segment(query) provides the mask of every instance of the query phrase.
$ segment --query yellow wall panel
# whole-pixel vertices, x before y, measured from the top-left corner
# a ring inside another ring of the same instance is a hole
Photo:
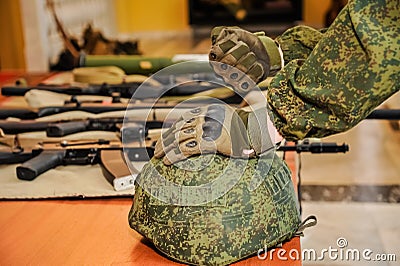
[[[22,31],[22,27],[19,1],[11,0],[0,0],[0,34],[1,38],[0,45],[0,70],[21,69],[25,69],[24,46],[24,40]]]
[[[184,30],[188,28],[188,4],[187,0],[149,0],[141,1],[119,0],[115,1],[117,24],[119,32],[129,32],[175,30]]]
[[[184,30],[189,28],[189,21],[188,0],[115,0],[116,15],[117,21],[118,31],[124,33],[147,31],[159,31],[168,30],[172,31],[177,30]],[[316,27],[323,27],[325,13],[331,2],[331,0],[303,0],[303,22],[308,25]]]

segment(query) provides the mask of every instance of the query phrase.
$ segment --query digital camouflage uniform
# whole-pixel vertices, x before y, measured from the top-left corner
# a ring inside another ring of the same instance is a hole
[[[328,30],[324,34],[307,27],[296,27],[289,30],[275,40],[281,44],[286,65],[272,80],[267,95],[267,99],[275,121],[275,126],[286,139],[301,139],[307,137],[322,137],[347,130],[353,127],[363,119],[387,98],[399,90],[400,74],[400,2],[396,0],[380,1],[349,1],[348,5],[343,9]]]
[[[202,171],[186,171],[181,166],[187,164],[196,169],[212,155],[203,155],[169,166],[164,165],[161,159],[153,158],[143,169],[137,181],[133,205],[129,214],[129,222],[132,227],[154,243],[156,247],[168,256],[184,263],[195,264],[221,265],[230,263],[256,253],[260,249],[273,246],[293,237],[300,225],[299,211],[290,172],[284,161],[277,157],[271,158],[233,159],[217,154]],[[376,107],[399,89],[400,55],[400,4],[399,0],[385,1],[361,1],[350,1],[326,32],[318,31],[302,26],[291,28],[276,39],[283,51],[285,66],[273,78],[269,86],[267,98],[276,127],[285,138],[295,140],[307,137],[321,137],[347,130],[354,126],[364,118]],[[227,177],[240,175],[236,185],[229,189],[224,195],[204,204],[168,204],[151,195],[145,188],[160,185],[158,175],[178,185],[195,186],[203,185],[217,178],[224,172],[230,161],[234,166],[225,172]],[[253,191],[249,184],[255,178],[262,181]]]

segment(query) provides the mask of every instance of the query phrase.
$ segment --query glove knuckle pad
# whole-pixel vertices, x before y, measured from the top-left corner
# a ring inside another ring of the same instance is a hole
[[[229,51],[231,49],[237,45],[231,40],[228,40],[224,42],[217,45],[221,50],[221,51],[225,53]]]
[[[228,52],[232,54],[232,56],[238,60],[245,55],[250,52],[249,48],[245,43],[241,42],[240,42],[233,48]]]

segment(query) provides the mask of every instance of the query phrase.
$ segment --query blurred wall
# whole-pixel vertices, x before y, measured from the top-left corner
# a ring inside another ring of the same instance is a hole
[[[24,44],[24,39],[22,29],[20,6],[20,2],[15,0],[0,0],[0,34],[1,38],[0,45],[0,70],[21,69],[25,69]]]
[[[189,29],[188,0],[148,0],[142,1],[120,0],[115,0],[117,27],[120,33],[142,32],[147,31],[173,31]]]
[[[119,0],[115,0],[116,18],[117,28],[120,33],[131,33],[147,31],[171,31],[184,30],[189,28],[188,0],[151,0],[141,1]],[[319,28],[323,26],[325,13],[330,4],[331,0],[303,0],[303,20],[305,24]]]
[[[303,0],[303,20],[304,24],[318,28],[320,28],[324,26],[324,19],[325,13],[328,9],[330,5],[332,0]]]
[[[137,0],[133,1],[129,0],[114,0],[113,4],[114,8],[106,18],[112,19],[115,10],[115,22],[117,30],[116,35],[123,33],[152,32],[173,32],[191,29],[189,23],[188,4],[188,0]],[[28,60],[30,57],[25,56],[27,46],[32,47],[33,43],[29,44],[28,36],[34,34],[30,29],[27,35],[27,29],[22,25],[26,24],[27,16],[33,10],[21,7],[21,3],[44,2],[44,0],[0,0],[0,35],[2,39],[0,43],[0,70],[11,69],[24,69],[31,70],[36,68],[29,67],[26,62],[37,62],[37,60]],[[325,13],[330,4],[331,0],[303,0],[304,9],[303,18],[305,24],[316,27],[322,27]],[[40,46],[39,39],[34,40],[35,44]],[[74,1],[57,0],[57,2],[72,2]],[[42,27],[40,23],[35,27]],[[88,9],[79,9],[79,11],[83,11]],[[41,31],[47,32],[48,28]],[[35,25],[29,23],[33,28]],[[48,47],[43,47],[46,51]],[[42,58],[46,62],[47,58]],[[36,55],[41,55],[35,52]]]

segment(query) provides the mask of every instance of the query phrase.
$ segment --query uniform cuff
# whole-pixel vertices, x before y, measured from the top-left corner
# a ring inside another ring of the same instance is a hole
[[[269,76],[272,76],[276,74],[283,66],[284,65],[283,54],[279,44],[272,39],[266,36],[258,36],[259,40],[260,39],[264,46],[266,50],[270,60],[270,67]]]

